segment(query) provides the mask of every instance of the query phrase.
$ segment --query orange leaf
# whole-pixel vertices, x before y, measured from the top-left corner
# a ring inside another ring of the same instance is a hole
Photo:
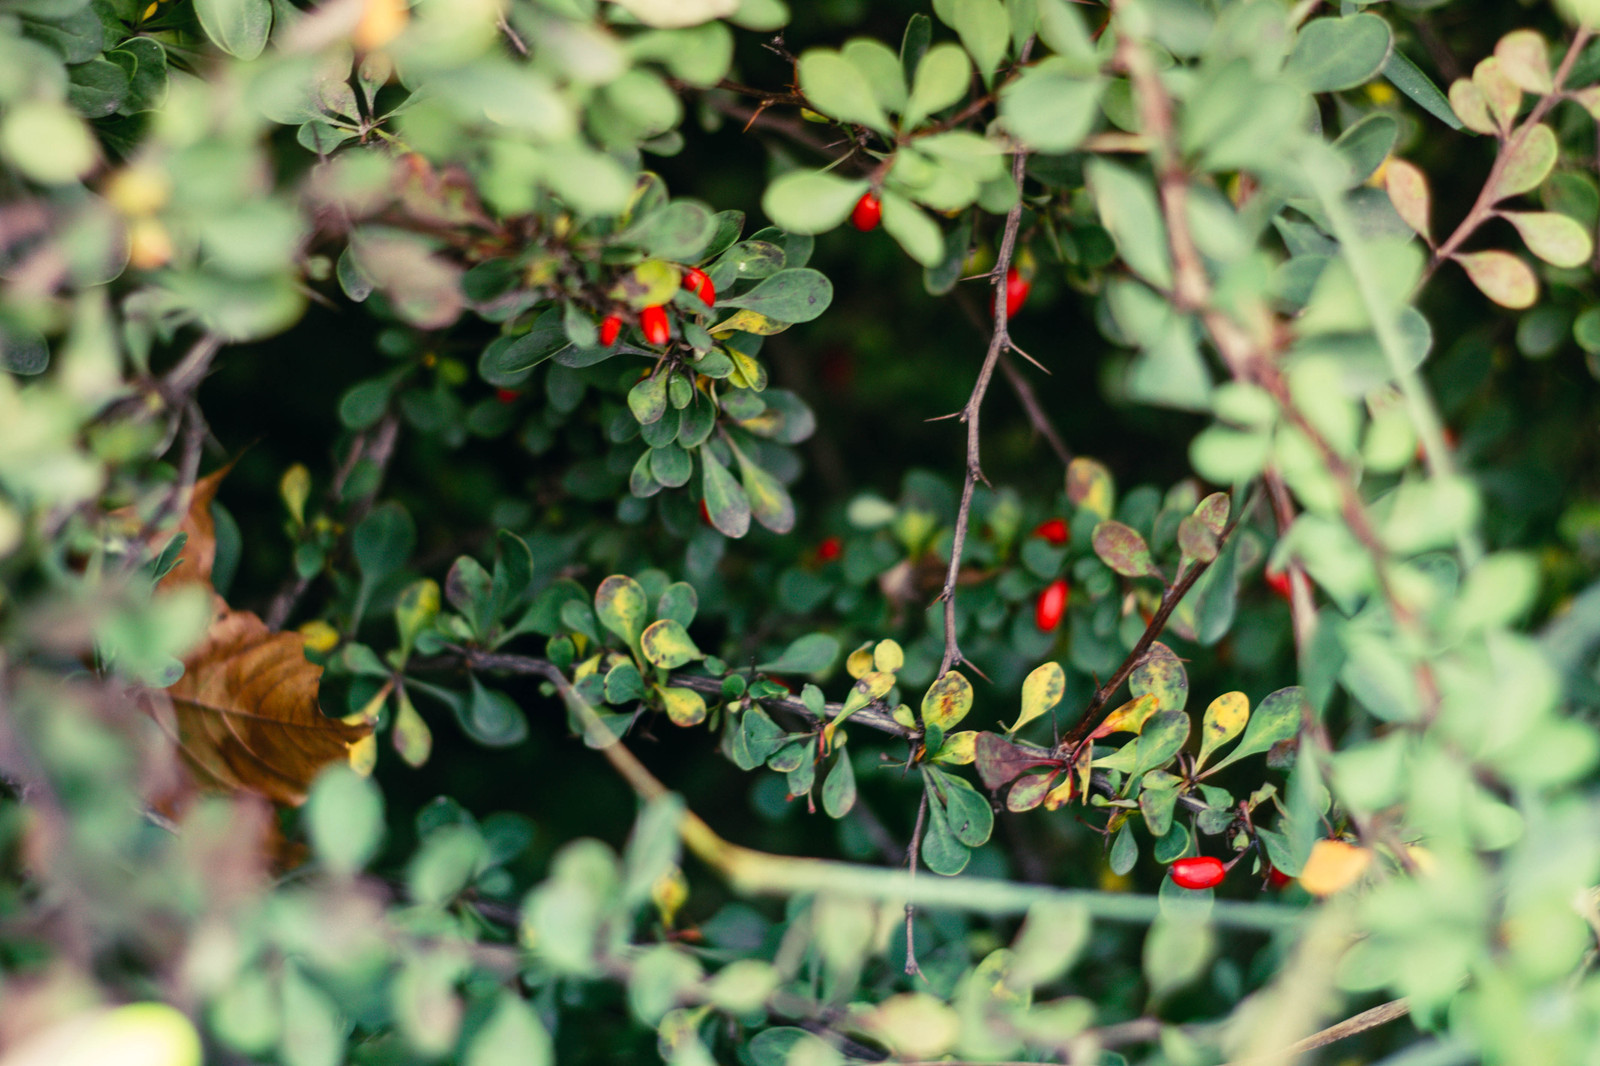
[[[1373,858],[1371,850],[1335,840],[1320,840],[1315,843],[1301,873],[1301,886],[1315,896],[1325,896],[1337,892],[1355,882],[1367,869]]]

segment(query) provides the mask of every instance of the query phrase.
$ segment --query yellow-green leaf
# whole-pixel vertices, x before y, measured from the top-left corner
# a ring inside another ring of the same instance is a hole
[[[608,294],[613,300],[619,301],[634,309],[665,304],[675,295],[682,283],[682,274],[679,268],[663,260],[646,260],[624,272],[613,285]]]
[[[280,480],[280,494],[296,527],[304,526],[304,508],[311,492],[311,476],[309,470],[302,464],[297,463],[287,469]]]
[[[1084,773],[1070,773],[1058,784],[1045,795],[1043,803],[1047,810],[1056,810],[1069,803],[1078,789],[1080,776],[1086,776],[1088,769],[1088,763],[1084,761],[1083,766]],[[1090,753],[1092,747],[1085,745],[1085,755]]]
[[[625,640],[631,647],[637,645],[643,632],[648,610],[646,595],[640,583],[625,575],[610,575],[602,581],[595,594],[595,609],[598,619],[609,631]]]
[[[404,688],[399,688],[396,693],[397,711],[392,728],[392,742],[396,751],[409,766],[417,767],[426,763],[431,753],[432,738],[430,729],[425,721],[417,711]]]
[[[969,765],[975,761],[975,746],[978,732],[974,730],[967,730],[948,735],[939,749],[932,757],[935,762],[952,765]]]
[[[823,746],[825,750],[831,747],[835,733],[847,718],[851,715],[886,695],[894,685],[896,679],[892,673],[877,671],[868,671],[856,681],[846,699],[838,716],[825,726],[823,732]]]
[[[441,594],[439,585],[431,579],[422,579],[409,586],[397,597],[394,610],[400,645],[401,660],[408,658],[416,638],[424,628],[435,619],[441,609]]]
[[[973,687],[962,674],[952,670],[939,677],[927,691],[921,705],[921,715],[923,723],[946,731],[961,721],[970,711],[973,701]]]
[[[893,673],[898,671],[904,666],[904,653],[900,644],[892,639],[886,639],[879,642],[873,649],[873,660],[874,668],[878,671]]]
[[[790,328],[791,323],[781,322],[755,311],[741,308],[724,320],[716,324],[711,330],[713,337],[720,340],[724,339],[736,331],[762,336],[775,334]]]
[[[847,658],[846,665],[847,671],[852,678],[859,679],[872,670],[874,663],[873,645],[868,641],[856,649]]]
[[[1007,733],[1014,733],[1024,725],[1048,712],[1060,702],[1064,694],[1065,680],[1064,670],[1054,661],[1043,664],[1032,671],[1024,681],[1021,698],[1021,711],[1016,722],[1007,729]]]
[[[655,687],[660,696],[667,716],[676,726],[685,727],[697,725],[705,719],[707,708],[701,695],[693,690],[681,687]]]
[[[690,661],[704,657],[680,623],[671,619],[662,619],[653,623],[644,630],[640,638],[641,650],[647,660],[657,666],[667,669],[675,669]]]
[[[1110,518],[1114,497],[1114,485],[1109,471],[1100,463],[1091,459],[1080,457],[1074,459],[1069,465],[1066,476],[1066,490],[1069,498],[1076,507],[1089,512],[1102,519]]]
[[[1248,697],[1242,692],[1235,691],[1222,694],[1212,701],[1204,714],[1202,726],[1202,744],[1196,766],[1197,771],[1219,747],[1240,734],[1248,721],[1250,710]]]

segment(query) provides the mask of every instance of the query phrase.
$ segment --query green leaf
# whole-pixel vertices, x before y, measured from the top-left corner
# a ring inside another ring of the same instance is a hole
[[[934,783],[937,790],[934,803],[930,803],[930,815],[934,806],[944,806],[949,828],[959,842],[968,847],[977,847],[987,842],[991,834],[993,825],[993,811],[988,801],[967,780],[930,767],[924,767],[924,775]]]
[[[667,303],[680,288],[682,276],[678,268],[662,259],[650,259],[638,264],[620,275],[608,291],[610,297],[636,310]],[[559,312],[553,309],[535,321],[534,330],[539,330],[547,315],[555,318]],[[558,324],[561,328],[561,336],[565,339],[565,326],[557,321],[544,327],[553,331]]]
[[[1303,719],[1311,711],[1304,688],[1296,686],[1278,690],[1265,697],[1251,716],[1243,737],[1233,751],[1209,772],[1214,773],[1245,757],[1267,751],[1277,743],[1291,739],[1298,735]]]
[[[338,877],[349,877],[360,871],[374,856],[382,839],[385,826],[383,797],[376,784],[347,766],[335,764],[319,774],[311,790],[306,809],[306,824],[313,848],[323,866]]]
[[[645,694],[645,684],[638,668],[632,661],[624,661],[619,663],[606,672],[604,683],[604,697],[606,702],[615,706],[620,706],[643,698]]]
[[[801,56],[797,65],[799,88],[813,108],[843,122],[863,124],[883,133],[892,132],[892,125],[874,94],[873,86],[858,68],[838,52],[824,49],[810,49]]]
[[[68,102],[83,117],[91,119],[106,118],[121,109],[129,93],[129,78],[123,67],[102,58],[97,58],[68,68],[69,79]]]
[[[718,221],[709,207],[695,201],[680,199],[671,202],[661,209],[650,214],[613,239],[618,242],[632,244],[643,249],[651,258],[681,262],[692,262],[698,259],[717,231]]]
[[[798,323],[811,321],[823,313],[831,301],[833,293],[832,284],[826,276],[812,268],[794,268],[782,270],[763,280],[749,291],[730,298],[719,299],[719,306],[746,308],[782,322]]]
[[[814,234],[833,229],[848,217],[859,199],[870,187],[867,181],[846,179],[825,171],[802,170],[785,174],[769,184],[762,198],[763,211],[781,228],[799,234]]]
[[[929,794],[927,826],[924,834],[920,855],[923,862],[931,872],[944,876],[954,876],[962,871],[970,859],[970,851],[959,842],[952,831],[943,804],[932,798],[932,784],[926,786]]]
[[[1127,168],[1096,158],[1086,163],[1086,172],[1103,222],[1112,235],[1122,257],[1134,271],[1160,289],[1171,289],[1173,277],[1168,240],[1153,187],[1149,179]]]
[[[1096,555],[1114,571],[1126,577],[1159,577],[1160,573],[1154,565],[1149,549],[1141,535],[1131,527],[1115,521],[1101,521],[1094,529],[1092,539]]]
[[[637,647],[645,628],[648,606],[645,592],[638,582],[626,575],[610,575],[601,582],[595,594],[594,605],[597,618],[606,629],[623,639],[631,647]]]
[[[1551,172],[1557,160],[1559,152],[1556,136],[1548,125],[1538,124],[1527,131],[1515,145],[1509,148],[1502,168],[1491,188],[1490,194],[1493,202],[1536,189]]]
[[[902,119],[904,128],[910,130],[921,124],[927,117],[952,105],[964,97],[968,90],[971,67],[966,52],[959,46],[946,41],[928,50],[916,68],[911,91]]]
[[[1463,128],[1463,123],[1452,108],[1449,99],[1429,77],[1396,47],[1383,67],[1383,75],[1393,86],[1419,106],[1452,129],[1458,130]]]
[[[736,538],[742,537],[748,532],[751,515],[750,501],[726,467],[718,460],[709,447],[701,447],[698,452],[701,460],[703,495],[708,514],[714,527],[726,536]]]
[[[1186,672],[1180,659],[1164,643],[1154,642],[1130,676],[1130,690],[1135,699],[1148,694],[1154,696],[1160,711],[1181,711],[1186,704],[1189,687]]]
[[[857,38],[847,42],[841,49],[842,56],[858,70],[870,85],[876,102],[886,111],[899,112],[904,109],[908,98],[906,82],[899,59],[895,52],[882,42],[868,38]]]
[[[749,459],[742,450],[734,449],[741,471],[741,480],[753,517],[764,527],[778,534],[785,534],[793,529],[796,517],[793,501],[786,489],[773,475]]]
[[[1138,778],[1146,772],[1163,767],[1174,758],[1187,740],[1192,725],[1187,714],[1181,711],[1162,711],[1152,716],[1144,725],[1137,742],[1137,757],[1129,778]]]
[[[1187,914],[1161,916],[1152,925],[1143,945],[1143,967],[1153,997],[1159,999],[1188,984],[1200,976],[1214,949],[1215,938],[1210,925]]]
[[[905,197],[886,189],[882,196],[882,223],[884,228],[915,261],[928,268],[937,265],[943,257],[944,241],[939,225],[918,207]]]
[[[478,372],[488,383],[497,387],[516,387],[523,383],[531,370],[569,345],[561,314],[556,308],[539,315],[527,333],[499,337],[486,346],[479,359]]]
[[[1576,220],[1565,214],[1553,212],[1515,212],[1507,211],[1500,214],[1516,228],[1530,251],[1539,258],[1555,266],[1567,268],[1577,268],[1586,264],[1593,252],[1593,242],[1587,230]]]
[[[1367,181],[1394,149],[1399,130],[1399,123],[1391,114],[1375,113],[1366,116],[1344,131],[1333,145],[1350,165],[1350,184],[1354,186]]]
[[[628,405],[636,420],[643,425],[659,421],[665,413],[667,406],[667,373],[663,372],[644,379],[635,384],[627,396]]]
[[[1152,837],[1159,839],[1165,836],[1171,831],[1178,793],[1176,787],[1158,787],[1148,784],[1148,776],[1139,793],[1139,803],[1141,812]]]
[[[1004,56],[1010,39],[1010,27],[1007,12],[1001,0],[955,0],[953,12],[954,28],[987,84]]]
[[[960,672],[952,670],[945,673],[930,686],[921,702],[921,722],[945,732],[963,720],[971,708],[973,701],[973,687]]]
[[[1205,712],[1202,725],[1202,743],[1195,767],[1197,772],[1218,748],[1238,735],[1245,727],[1250,715],[1249,700],[1245,693],[1236,691],[1226,693],[1214,699]]]
[[[366,584],[375,583],[400,570],[405,564],[415,546],[417,529],[410,515],[399,503],[390,502],[373,509],[357,526],[352,536],[352,550]]]
[[[476,1033],[462,1060],[462,1066],[552,1066],[554,1059],[553,1043],[549,1034],[533,1009],[516,994],[508,991],[500,994],[487,1021]]]
[[[251,60],[259,56],[265,48],[272,22],[272,6],[270,0],[194,0],[194,9],[202,27],[214,43],[224,51],[240,59]]]
[[[699,650],[681,624],[671,619],[662,619],[653,623],[644,630],[640,639],[642,653],[649,662],[665,669],[676,669],[691,661],[704,658],[704,653]]]
[[[1130,820],[1124,822],[1113,842],[1108,858],[1108,864],[1112,872],[1119,876],[1125,875],[1132,870],[1138,859],[1138,846],[1133,834]]]
[[[517,744],[526,738],[528,731],[527,722],[520,708],[506,694],[484,687],[474,676],[470,681],[470,697],[464,707],[458,703],[454,707],[461,725],[475,741],[491,747],[505,747]]]
[[[1393,41],[1389,25],[1380,17],[1369,12],[1351,16],[1316,19],[1306,24],[1296,39],[1294,48],[1283,69],[1284,76],[1298,83],[1309,92],[1318,93],[1350,89],[1365,83],[1382,71],[1390,55]]]
[[[1101,78],[1084,74],[1078,64],[1059,57],[1049,57],[1027,68],[1001,89],[1000,116],[1003,126],[1032,150],[1050,153],[1066,152],[1078,146],[1093,129],[1099,114],[1098,105],[1106,82]]]
[[[1005,731],[1009,734],[1017,732],[1021,727],[1046,713],[1058,705],[1063,697],[1065,688],[1065,673],[1058,663],[1051,661],[1043,664],[1031,671],[1023,683],[1021,694],[1021,709],[1017,721]]]
[[[815,675],[826,671],[837,658],[840,648],[839,640],[830,634],[820,633],[810,633],[796,639],[775,659],[757,665],[756,670],[778,674],[796,674]]]
[[[824,811],[833,819],[843,818],[856,803],[856,783],[853,768],[847,752],[841,749],[824,783],[821,793]]]
[[[1038,36],[1051,50],[1059,55],[1075,61],[1079,66],[1093,68],[1097,63],[1094,43],[1086,29],[1077,7],[1069,0],[1038,0]]]

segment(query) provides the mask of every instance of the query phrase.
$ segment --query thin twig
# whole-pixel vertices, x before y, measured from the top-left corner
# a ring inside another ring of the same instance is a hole
[[[1021,194],[1027,153],[1019,147],[1013,159],[1012,176],[1018,190],[1018,200],[1008,211],[994,271],[995,301],[995,322],[985,359],[961,416],[967,427],[966,469],[946,577],[940,596],[944,603],[944,649],[939,672],[940,676],[964,661],[959,649],[956,636],[955,590],[970,519],[971,504],[977,480],[983,476],[980,463],[980,409],[996,366],[1007,345],[1008,306],[1005,296],[1006,278],[1014,253],[1023,204]]]
[[[1565,82],[1582,49],[1594,34],[1594,29],[1580,24],[1554,76],[1554,89],[1538,99],[1524,120],[1501,145],[1482,188],[1467,215],[1435,252],[1423,273],[1419,286],[1425,283],[1444,261],[1450,259],[1463,243],[1485,222],[1495,214],[1494,206],[1500,199],[1495,190],[1508,163],[1542,119],[1556,103],[1563,99]]]
[[[912,836],[907,849],[907,861],[909,874],[913,879],[917,873],[920,857],[920,844],[930,803],[925,789],[922,794]],[[905,905],[905,927],[906,949],[904,973],[909,976],[922,976],[917,960],[914,940],[915,932],[915,905],[908,901]]]
[[[1042,407],[1035,392],[1025,376],[1007,355],[1001,354],[999,367],[1006,377],[1036,432],[1044,438],[1064,466],[1070,464],[1072,457],[1071,450],[1067,447]]]

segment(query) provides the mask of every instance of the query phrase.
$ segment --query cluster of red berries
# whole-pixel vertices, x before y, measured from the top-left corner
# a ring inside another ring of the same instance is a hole
[[[638,324],[647,343],[657,346],[666,344],[671,336],[671,323],[665,305],[653,305],[644,308],[639,312]],[[686,273],[683,279],[683,287],[693,292],[708,308],[715,304],[715,286],[706,272],[693,266]],[[625,324],[622,315],[614,312],[604,317],[599,326],[599,342],[602,347],[610,347],[616,343]]]

